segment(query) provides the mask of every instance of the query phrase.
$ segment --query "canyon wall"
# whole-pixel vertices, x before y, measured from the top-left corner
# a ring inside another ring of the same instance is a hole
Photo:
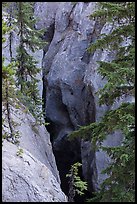
[[[108,110],[116,108],[123,101],[132,101],[128,96],[115,103],[112,107],[105,105],[99,106],[98,99],[96,92],[103,87],[106,82],[97,72],[98,66],[97,61],[110,61],[114,59],[115,53],[104,49],[89,53],[86,49],[99,38],[100,34],[111,32],[112,28],[109,24],[101,24],[101,22],[88,18],[97,8],[97,2],[35,2],[35,16],[38,17],[38,23],[34,26],[38,29],[44,28],[45,32],[43,39],[46,43],[44,49],[33,54],[38,61],[39,66],[42,66],[42,73],[38,77],[40,81],[39,85],[40,97],[42,96],[44,100],[45,120],[51,124],[47,126],[35,124],[35,120],[31,114],[25,112],[23,106],[18,110],[13,109],[12,117],[18,124],[15,130],[19,131],[20,139],[19,147],[4,140],[3,145],[3,172],[2,174],[3,178],[2,182],[3,188],[3,202],[27,202],[31,201],[38,202],[67,202],[67,197],[69,189],[68,180],[66,177],[72,164],[78,161],[82,163],[82,168],[79,175],[89,183],[89,192],[98,190],[100,185],[107,175],[100,173],[110,162],[110,158],[102,151],[94,152],[90,141],[78,138],[72,141],[68,140],[69,134],[80,127],[100,120],[101,116]],[[107,139],[104,141],[104,145],[109,146],[119,145],[122,140],[122,136],[120,132],[116,132],[112,135],[108,135]],[[13,42],[13,56],[17,56],[15,51],[18,44],[18,38],[15,30]],[[2,53],[9,59],[9,51],[5,49]],[[19,149],[23,150],[22,154],[17,156]]]
[[[105,33],[106,34],[111,32],[112,26],[106,23],[102,24],[102,23],[93,19],[89,19],[89,17],[97,8],[97,2],[77,2],[76,4],[72,2],[35,2],[35,14],[39,19],[39,20],[36,26],[37,29],[46,28],[44,39],[49,42],[44,49],[43,61],[42,65],[43,71],[43,90],[44,106],[46,114],[46,121],[51,123],[47,129],[50,133],[51,140],[53,145],[53,149],[56,159],[62,182],[63,189],[67,194],[65,175],[72,164],[78,161],[82,162],[82,174],[88,183],[91,192],[98,189],[100,185],[107,175],[101,174],[101,171],[110,163],[110,158],[103,151],[94,152],[90,142],[88,141],[77,139],[71,142],[68,140],[68,136],[72,131],[77,130],[80,126],[87,125],[95,121],[99,121],[101,117],[106,111],[119,106],[121,101],[115,103],[113,107],[98,104],[98,99],[96,92],[103,87],[106,82],[98,73],[97,70],[98,66],[97,61],[110,61],[114,59],[115,53],[104,49],[89,53],[86,49],[99,38],[101,34]],[[112,135],[109,135],[107,139],[104,141],[104,145],[109,146],[119,145],[122,140],[122,136],[120,132],[116,132]],[[126,101],[129,99],[121,99]]]

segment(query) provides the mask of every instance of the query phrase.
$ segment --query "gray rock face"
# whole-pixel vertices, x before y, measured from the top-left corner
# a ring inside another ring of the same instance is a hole
[[[111,25],[106,24],[102,25],[97,21],[91,20],[89,19],[89,15],[94,12],[97,7],[96,2],[79,2],[75,5],[70,2],[58,2],[55,6],[46,2],[42,4],[46,7],[46,16],[52,16],[50,20],[42,18],[38,24],[39,28],[48,28],[52,25],[55,24],[54,31],[50,33],[53,37],[46,50],[43,60],[43,70],[44,90],[43,94],[45,101],[46,120],[52,125],[47,129],[50,132],[53,143],[53,148],[56,155],[62,155],[62,161],[59,160],[58,165],[63,166],[63,167],[69,163],[67,159],[65,161],[66,152],[74,152],[68,156],[72,158],[76,156],[76,160],[79,160],[79,156],[77,155],[76,151],[80,153],[80,159],[83,164],[83,175],[89,183],[92,189],[97,190],[104,177],[101,173],[102,169],[107,166],[109,159],[105,153],[99,152],[94,153],[90,144],[88,141],[82,141],[77,140],[77,144],[75,146],[74,142],[68,144],[67,137],[68,133],[79,128],[79,126],[86,125],[92,122],[100,120],[100,118],[105,112],[107,110],[111,108],[105,105],[99,106],[97,97],[95,93],[107,82],[97,73],[98,64],[96,62],[100,60],[105,61],[110,61],[114,59],[115,53],[106,51],[106,50],[93,52],[89,54],[87,51],[88,46],[96,41],[97,37],[102,33],[109,33],[112,29]],[[111,140],[113,136],[111,136],[105,140],[105,145],[112,145],[113,141]],[[42,16],[39,11],[39,7],[42,3],[37,3],[36,13],[39,18]],[[121,140],[117,140],[119,137],[118,133],[115,133],[116,137],[116,145],[120,144]],[[71,148],[73,144],[74,149]]]
[[[66,130],[68,131],[73,129],[77,129],[79,125],[84,125],[90,122],[93,122],[95,117],[95,106],[92,93],[92,87],[87,85],[84,81],[85,73],[89,56],[86,50],[90,43],[92,39],[88,39],[84,29],[84,33],[79,31],[82,29],[82,25],[77,22],[77,16],[73,19],[74,14],[79,14],[79,10],[83,4],[83,12],[80,18],[82,20],[87,14],[85,4],[83,3],[75,7],[71,2],[68,3],[64,2],[59,4],[55,18],[55,29],[53,38],[50,44],[49,48],[44,57],[43,62],[43,73],[45,85],[47,87],[46,94],[46,114],[47,118],[55,124],[58,124],[58,128],[59,130],[61,125],[61,134],[62,136]],[[73,27],[73,20],[77,24],[77,28],[75,32]],[[90,28],[93,23],[92,21],[88,27],[88,33]],[[63,133],[62,127],[65,127]],[[91,22],[90,21],[87,17],[87,21]],[[89,98],[89,100],[86,99]]]
[[[3,147],[3,151],[2,174],[2,201],[5,202],[67,202],[67,201],[66,197],[62,191],[61,192],[60,186],[56,179],[53,175],[49,168],[37,159],[31,153],[24,149],[23,148],[23,153],[19,156],[17,156],[18,148],[10,142],[4,141]]]
[[[26,112],[23,105],[20,109],[16,109],[12,106],[12,112],[11,117],[16,125],[14,131],[19,131],[19,145],[17,146],[11,143],[4,140],[3,144],[2,153],[3,151],[2,157],[3,179],[2,177],[3,195],[3,202],[39,202],[64,202],[68,200],[60,188],[60,181],[59,174],[57,169],[56,164],[51,145],[49,135],[44,125],[38,125],[32,115]],[[21,148],[23,151],[21,157],[16,155]],[[6,128],[2,131],[9,131]],[[5,120],[5,125],[7,125]]]

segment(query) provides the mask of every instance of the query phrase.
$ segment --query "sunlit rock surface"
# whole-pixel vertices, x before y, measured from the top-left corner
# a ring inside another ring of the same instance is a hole
[[[23,149],[23,153],[18,156],[17,155],[17,154],[19,150],[15,145],[7,141],[4,141],[3,146],[2,169],[2,201],[5,202],[65,202],[67,201],[66,197],[60,188],[60,184],[57,181],[57,180],[53,174],[47,166],[35,157],[28,151],[25,149]]]
[[[60,188],[60,180],[58,171],[56,165],[55,159],[53,153],[49,135],[44,125],[38,125],[33,117],[29,112],[27,113],[24,106],[20,106],[19,110],[13,107],[11,117],[16,125],[14,128],[14,131],[18,131],[19,135],[18,139],[19,143],[18,145],[13,144],[5,140],[3,141],[2,154],[2,196],[3,202],[45,202],[64,202],[68,200]],[[8,132],[9,130],[6,121],[4,122],[7,127],[2,132]],[[19,156],[16,155],[19,153]]]

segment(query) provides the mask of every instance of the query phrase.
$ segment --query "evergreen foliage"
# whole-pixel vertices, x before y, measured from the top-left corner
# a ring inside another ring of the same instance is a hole
[[[71,138],[77,137],[77,136],[89,139],[94,145],[96,149],[101,149],[107,152],[112,160],[111,164],[101,173],[106,173],[109,177],[102,183],[99,192],[95,192],[95,197],[88,202],[135,202],[135,105],[134,101],[121,103],[116,109],[107,111],[100,121],[81,128],[71,134]],[[90,46],[88,50],[92,52],[98,49],[116,51],[116,58],[111,62],[106,62],[100,61],[98,71],[102,76],[102,77],[107,79],[106,85],[101,89],[97,93],[99,97],[99,101],[100,105],[105,104],[110,106],[118,102],[118,100],[127,96],[130,96],[134,98],[135,84],[135,2],[100,2],[100,9],[90,16],[90,18],[101,19],[105,19],[106,22],[112,23],[113,28],[110,34],[106,35],[103,34],[95,43]],[[121,131],[123,135],[123,140],[121,146],[113,147],[103,147],[102,143],[108,134],[114,133],[116,130]]]
[[[18,143],[18,135],[19,137],[17,130],[15,133],[14,129],[15,124],[16,125],[13,121],[11,117],[11,113],[12,107],[13,106],[18,102],[15,90],[15,80],[14,78],[16,70],[17,64],[14,62],[12,62],[7,65],[5,65],[5,59],[3,56],[2,61],[2,107],[2,115],[4,115],[4,112],[7,118],[7,122],[9,130],[9,132],[7,132],[5,130],[3,134],[3,139],[6,139],[14,143]],[[2,21],[2,43],[5,43],[6,41],[5,35],[9,32],[10,32],[10,28],[8,27],[7,26],[5,21],[3,19]],[[6,118],[3,117],[2,120],[2,126],[3,130],[4,130],[5,122],[6,122]]]
[[[80,169],[78,169],[82,164],[78,162],[76,164],[75,162],[72,166],[71,164],[71,168],[69,174],[65,175],[68,177],[69,177],[69,192],[68,196],[69,202],[74,202],[74,198],[76,194],[76,193],[80,195],[83,195],[85,190],[87,190],[87,182],[81,180],[81,179],[78,174],[78,170]]]
[[[36,30],[35,28],[35,24],[37,19],[34,16],[34,2],[6,2],[3,6],[4,10],[8,11],[6,22],[9,28],[10,28],[9,37],[9,49],[11,60],[12,61],[14,61],[18,63],[18,67],[15,74],[16,78],[16,87],[18,88],[17,92],[17,96],[22,103],[26,106],[26,110],[28,109],[33,115],[38,123],[42,124],[44,120],[43,119],[42,104],[42,100],[39,94],[38,87],[38,81],[39,83],[38,77],[37,77],[40,72],[40,68],[37,66],[37,62],[32,55],[36,50],[42,49],[45,42],[42,41],[42,35],[44,31],[42,30]],[[17,54],[15,58],[13,60],[12,51],[12,32],[15,28],[18,37],[19,39],[19,45],[17,48]]]
[[[23,153],[23,149],[21,148],[19,148],[16,154],[18,156],[22,158],[23,156],[22,157]]]
[[[17,24],[16,24],[19,30],[18,29],[18,34],[20,41],[19,46],[17,49],[17,55],[16,59],[19,63],[17,73],[16,72],[17,80],[17,86],[20,87],[20,88],[22,95],[20,96],[23,103],[27,106],[29,110],[33,115],[36,119],[36,120],[40,122],[42,117],[42,112],[40,106],[42,105],[38,90],[38,82],[37,75],[40,71],[40,68],[37,67],[37,62],[34,58],[30,53],[42,48],[43,44],[42,40],[39,39],[42,35],[42,31],[40,29],[39,31],[34,28],[35,22],[36,24],[36,20],[34,17],[33,6],[34,2],[16,2],[16,8],[17,6],[16,14]]]
[[[2,122],[3,134],[3,138],[8,140],[14,143],[19,143],[18,139],[19,135],[18,131],[15,131],[15,123],[12,118],[13,106],[16,109],[20,108],[22,102],[26,106],[26,110],[28,110],[32,113],[36,120],[36,121],[43,125],[42,101],[39,95],[38,88],[38,82],[37,75],[41,69],[37,67],[37,62],[31,54],[37,50],[42,48],[44,42],[42,42],[41,37],[44,30],[36,30],[34,24],[35,26],[36,21],[33,10],[34,2],[2,2],[2,13],[3,17],[2,24],[2,37],[3,49],[9,47],[9,53],[10,59],[5,59],[3,55],[2,62],[2,103],[3,113]],[[18,32],[18,36],[20,41],[19,46],[17,49],[17,55],[14,59],[12,55],[13,44],[12,37],[13,31]]]

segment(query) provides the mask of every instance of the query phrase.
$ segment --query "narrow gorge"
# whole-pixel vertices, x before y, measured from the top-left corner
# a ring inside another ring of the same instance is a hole
[[[135,101],[131,96],[127,95],[117,101],[112,105],[107,104],[103,105],[99,105],[99,97],[96,93],[108,82],[98,72],[98,61],[109,62],[115,59],[116,52],[105,49],[98,49],[92,53],[88,51],[89,46],[93,44],[104,34],[106,35],[113,31],[113,25],[100,20],[96,20],[90,17],[98,8],[97,2],[34,2],[34,14],[37,19],[35,26],[36,30],[45,29],[44,35],[41,37],[45,44],[44,48],[32,54],[38,62],[38,64],[41,68],[41,72],[38,76],[39,82],[39,90],[41,98],[43,102],[42,108],[44,113],[43,116],[46,125],[36,125],[35,120],[32,115],[24,111],[24,106],[22,105],[19,110],[13,109],[11,116],[18,125],[14,128],[20,133],[20,141],[19,148],[5,140],[3,144],[3,202],[70,202],[70,180],[66,175],[69,173],[71,166],[77,162],[83,164],[79,169],[79,175],[82,180],[87,182],[88,188],[81,197],[77,193],[74,197],[74,202],[85,202],[94,195],[92,194],[100,189],[100,184],[107,178],[107,174],[100,173],[110,164],[111,160],[107,153],[102,150],[95,151],[92,145],[90,137],[86,139],[78,138],[70,140],[70,134],[81,127],[100,121],[102,116],[109,110],[113,110],[123,102],[130,102]],[[116,131],[106,137],[103,143],[107,147],[114,147],[120,145],[123,139],[123,136],[120,131]],[[17,56],[15,49],[19,43],[17,31],[13,31],[13,56]],[[9,59],[9,53],[6,49],[2,52]],[[23,154],[17,157],[20,148],[23,149]]]
[[[94,12],[97,7],[96,3],[88,2],[80,2],[74,5],[72,2],[53,3],[49,3],[35,3],[36,8],[35,13],[41,20],[37,24],[37,29],[46,28],[44,39],[49,43],[45,46],[42,63],[43,75],[43,91],[44,109],[46,117],[45,120],[50,123],[46,128],[50,134],[50,138],[52,143],[54,153],[61,180],[61,186],[66,195],[68,195],[69,189],[68,179],[66,177],[72,164],[78,162],[82,163],[81,178],[88,182],[88,187],[89,195],[98,189],[99,185],[106,176],[101,174],[101,170],[106,166],[109,161],[108,156],[101,152],[95,153],[91,146],[90,141],[77,138],[73,141],[68,140],[69,135],[72,131],[76,130],[81,126],[87,125],[98,120],[105,111],[111,109],[107,105],[102,107],[99,106],[97,97],[95,93],[106,83],[97,72],[97,60],[111,61],[116,53],[104,51],[97,51],[94,53],[88,53],[87,48],[96,41],[100,34],[110,32],[112,28],[108,25],[100,22],[88,19],[90,15]],[[112,143],[108,140],[108,145],[116,145],[120,143],[121,138],[118,134]]]

